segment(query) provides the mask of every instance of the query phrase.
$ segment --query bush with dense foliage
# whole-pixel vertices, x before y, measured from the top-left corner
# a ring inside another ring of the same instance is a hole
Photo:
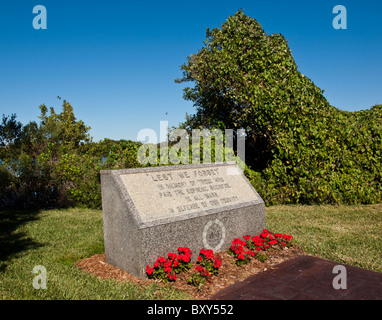
[[[61,113],[57,114],[52,107],[49,114],[45,105],[40,106],[40,123],[31,122],[24,126],[16,120],[16,116],[3,117],[0,129],[0,207],[39,208],[47,208],[75,206],[97,208],[101,208],[100,169],[107,169],[135,167],[140,166],[137,160],[137,153],[140,143],[125,140],[117,141],[106,139],[97,143],[93,142],[88,132],[90,128],[74,116],[73,107],[64,100]]]
[[[190,131],[195,128],[226,128],[235,129],[244,128],[246,132],[246,174],[268,204],[295,203],[376,203],[382,200],[382,160],[381,156],[382,144],[382,105],[375,106],[369,110],[354,112],[344,112],[330,105],[323,95],[323,91],[299,71],[286,40],[281,34],[267,35],[257,21],[238,11],[234,16],[230,16],[221,28],[207,29],[206,40],[202,49],[188,57],[188,61],[181,67],[184,76],[175,82],[192,82],[195,86],[184,88],[184,98],[193,102],[196,109],[196,115],[186,116],[186,122],[181,126]]]

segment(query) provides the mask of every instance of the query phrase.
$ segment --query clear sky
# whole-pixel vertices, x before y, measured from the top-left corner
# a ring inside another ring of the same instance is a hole
[[[281,33],[286,37],[300,71],[311,79],[322,89],[329,103],[343,110],[354,111],[369,108],[376,104],[382,104],[382,2],[366,0],[272,0],[167,1],[29,0],[0,0],[0,115],[16,113],[18,120],[25,124],[32,120],[38,121],[39,105],[43,103],[59,112],[62,103],[57,96],[67,100],[73,105],[76,116],[92,128],[90,132],[95,141],[105,138],[136,140],[138,131],[149,127],[159,133],[160,121],[168,121],[170,127],[183,121],[186,112],[193,113],[194,109],[191,103],[182,99],[184,85],[174,83],[174,79],[181,76],[180,66],[190,54],[195,53],[204,45],[206,27],[218,27],[231,15],[240,9],[260,23],[268,34]],[[35,16],[32,12],[35,5],[44,5],[47,11],[47,30],[35,30],[31,24]],[[334,30],[332,23],[335,16],[332,11],[335,5],[344,5],[347,10],[347,29]]]

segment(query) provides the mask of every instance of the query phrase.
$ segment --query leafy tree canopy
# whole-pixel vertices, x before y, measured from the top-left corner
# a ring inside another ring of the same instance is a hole
[[[247,136],[246,163],[260,174],[250,173],[269,203],[301,202],[308,203],[337,202],[381,201],[381,175],[375,172],[375,166],[381,169],[381,107],[377,106],[365,112],[353,113],[344,112],[330,105],[323,95],[323,91],[299,71],[286,40],[281,34],[268,35],[257,21],[239,10],[235,15],[229,17],[220,28],[207,29],[204,47],[187,58],[187,62],[180,67],[184,76],[175,82],[192,82],[193,86],[184,89],[184,98],[193,102],[197,113],[186,117],[186,121],[182,126],[189,129],[200,127],[212,128],[212,127],[233,129],[244,128]]]

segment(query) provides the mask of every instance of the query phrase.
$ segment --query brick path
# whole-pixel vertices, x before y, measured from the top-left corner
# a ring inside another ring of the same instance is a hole
[[[342,300],[353,299],[382,300],[382,273],[372,271],[306,255],[304,255],[286,261],[278,265],[273,269],[251,276],[245,280],[230,286],[216,293],[208,298],[211,300],[262,300],[266,299],[307,300]],[[333,272],[333,268],[337,265],[345,266],[347,279],[346,284],[348,289],[334,289],[332,283],[334,278],[339,274]]]

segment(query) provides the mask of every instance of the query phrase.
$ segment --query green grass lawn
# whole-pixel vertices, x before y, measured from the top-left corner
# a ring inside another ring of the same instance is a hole
[[[82,271],[75,267],[74,263],[81,259],[104,251],[102,224],[102,212],[98,210],[71,209],[65,210],[31,211],[0,211],[0,299],[186,299],[191,298],[171,287],[163,288],[157,285],[139,286],[128,283],[120,283],[114,280],[101,280]],[[292,234],[297,244],[302,245],[306,252],[332,260],[381,272],[382,224],[382,205],[371,205],[369,206],[278,206],[266,208],[267,228],[275,232]],[[35,265],[43,265],[47,271],[47,289],[34,290],[32,283],[35,276],[32,272]]]
[[[0,211],[0,299],[188,299],[183,293],[170,288],[162,288],[156,285],[141,287],[128,283],[121,283],[114,280],[101,280],[84,272],[75,267],[74,262],[97,253],[104,253],[102,222],[102,212],[98,210],[70,209],[68,210],[30,211]],[[37,274],[31,273],[35,265],[43,265],[47,271],[47,289],[41,289],[37,290],[33,288],[33,279]]]
[[[271,230],[279,230],[284,233],[292,234],[299,245],[302,246],[305,252],[317,256],[339,262],[372,270],[382,272],[382,204],[375,205],[333,206],[277,206],[266,208],[267,227]]]

